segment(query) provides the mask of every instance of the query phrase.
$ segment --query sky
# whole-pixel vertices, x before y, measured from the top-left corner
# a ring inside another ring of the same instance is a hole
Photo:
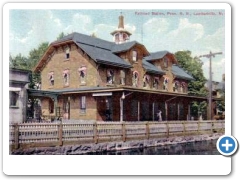
[[[110,41],[114,41],[110,33],[116,29],[118,25],[118,17],[122,11],[124,18],[125,29],[133,33],[129,40],[135,40],[145,45],[149,52],[153,52],[165,50],[174,53],[178,51],[187,50],[191,51],[193,57],[208,54],[210,51],[215,52],[223,52],[223,54],[215,56],[212,60],[212,64],[213,80],[218,81],[222,81],[222,74],[225,73],[225,21],[224,10],[210,10],[202,9],[193,10],[149,9],[132,9],[115,10],[107,9],[103,10],[73,9],[68,10],[38,9],[11,9],[9,15],[9,44],[10,53],[13,57],[20,53],[25,56],[33,49],[38,47],[41,42],[50,42],[55,41],[58,36],[61,32],[68,34],[73,32],[77,32],[89,35],[94,34],[99,38]],[[209,58],[201,58],[203,65],[204,77],[209,78]]]

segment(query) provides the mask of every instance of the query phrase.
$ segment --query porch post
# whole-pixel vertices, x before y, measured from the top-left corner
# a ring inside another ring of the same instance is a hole
[[[177,120],[181,119],[180,118],[180,106],[178,102],[177,107]]]
[[[123,122],[123,100],[121,96],[120,101],[120,122]]]
[[[167,102],[165,102],[165,119],[167,122],[168,118],[168,111]]]
[[[191,120],[190,109],[190,104],[188,104],[188,116],[187,120]]]
[[[154,109],[155,103],[153,101],[152,108],[152,121],[154,121],[154,113],[155,115]]]
[[[54,101],[54,108],[55,114],[54,112],[55,115],[55,119],[57,116],[57,96],[55,96],[53,97]]]
[[[138,100],[138,121],[140,121],[140,102]]]

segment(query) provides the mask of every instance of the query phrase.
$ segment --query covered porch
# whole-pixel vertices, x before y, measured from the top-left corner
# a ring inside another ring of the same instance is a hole
[[[189,120],[207,120],[207,111],[203,112],[201,109],[195,116],[191,110],[191,106],[195,103],[207,103],[208,98],[204,97],[190,96],[183,93],[177,93],[157,90],[153,90],[124,87],[95,87],[93,88],[82,88],[71,90],[70,89],[46,91],[40,90],[34,90],[32,89],[28,91],[30,98],[39,98],[41,102],[41,117],[56,120],[62,119],[67,120],[86,120],[109,121],[173,121],[180,120],[178,121]],[[217,100],[213,98],[213,102]],[[160,113],[161,119],[159,116]]]

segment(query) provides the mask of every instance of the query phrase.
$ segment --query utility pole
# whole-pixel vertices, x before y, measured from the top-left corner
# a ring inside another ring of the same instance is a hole
[[[216,57],[214,56],[217,55],[222,54],[222,52],[212,53],[211,50],[209,54],[207,54],[199,56],[199,58],[204,57],[209,58],[209,105],[208,103],[209,107],[208,110],[209,108],[208,120],[212,120],[212,57]]]

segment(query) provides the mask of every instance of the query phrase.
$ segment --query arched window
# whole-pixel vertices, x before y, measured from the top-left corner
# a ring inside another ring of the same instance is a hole
[[[81,66],[78,70],[80,79],[80,83],[83,84],[87,83],[86,82],[86,78],[87,70],[86,66]]]
[[[136,62],[137,60],[137,52],[138,51],[134,50],[132,52],[132,60]]]
[[[109,84],[113,84],[114,82],[114,71],[112,69],[108,69],[107,72],[107,83]]]
[[[164,76],[163,86],[163,90],[169,91],[168,90],[168,86],[169,78],[166,76]]]
[[[69,73],[69,69],[65,69],[63,72],[63,80],[64,86],[69,86],[69,80],[70,74]]]
[[[70,48],[68,46],[65,50],[65,59],[69,59],[70,57]]]
[[[125,71],[124,70],[120,70],[120,83],[121,85],[125,85]]]
[[[173,83],[173,92],[178,92],[179,90],[179,81],[175,80]]]
[[[154,77],[153,83],[153,87],[154,89],[158,89],[159,83],[159,78],[158,77]]]
[[[132,83],[133,87],[138,87],[138,85],[139,73],[137,71],[133,71]]]
[[[187,86],[185,82],[182,82],[181,85],[181,92],[186,93],[187,91]]]
[[[52,86],[54,85],[54,72],[53,71],[49,72],[48,76],[49,76],[48,80],[49,78],[49,85]]]
[[[143,78],[143,87],[149,87],[150,80],[150,76],[146,74],[145,74]]]

